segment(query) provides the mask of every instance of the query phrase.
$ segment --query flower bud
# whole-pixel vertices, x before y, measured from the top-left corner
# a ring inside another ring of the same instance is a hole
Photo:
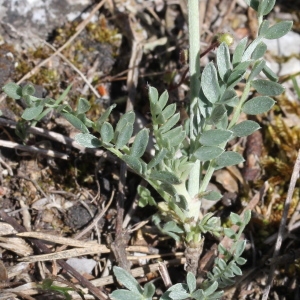
[[[233,44],[234,40],[233,36],[231,34],[227,33],[221,33],[223,34],[218,34],[217,37],[218,42],[221,44],[221,43],[225,43],[229,46],[231,46]]]

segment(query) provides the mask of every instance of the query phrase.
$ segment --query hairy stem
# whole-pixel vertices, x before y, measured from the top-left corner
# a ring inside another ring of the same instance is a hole
[[[190,124],[189,136],[191,145],[190,146],[192,150],[195,142],[195,133],[194,122],[196,115],[199,119],[201,117],[197,115],[197,105],[200,86],[200,66],[199,62],[200,44],[200,26],[199,21],[200,17],[199,12],[199,0],[189,0],[188,3],[189,36],[189,60],[190,82]],[[199,192],[200,178],[201,171],[200,170],[200,163],[201,162],[197,161],[191,171],[190,176],[188,183],[188,192],[192,198]]]

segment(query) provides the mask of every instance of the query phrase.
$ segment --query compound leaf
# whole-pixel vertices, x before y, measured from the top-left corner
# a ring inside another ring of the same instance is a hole
[[[204,68],[201,79],[201,86],[204,94],[208,100],[212,103],[214,103],[218,101],[220,94],[220,87],[218,82],[218,78],[216,69],[212,62],[211,62]]]
[[[111,124],[105,121],[101,127],[100,132],[101,138],[104,143],[108,143],[112,140],[114,136],[114,132],[113,128]]]
[[[142,295],[140,294],[134,293],[134,292],[122,289],[121,289],[113,291],[110,295],[110,298],[114,300],[142,300],[144,299]]]
[[[121,268],[116,266],[114,266],[113,269],[114,274],[118,281],[128,289],[131,291],[142,295],[143,291],[136,279],[128,272]]]
[[[215,159],[216,165],[217,165],[217,169],[238,164],[244,161],[244,159],[242,155],[236,152],[230,151],[228,151],[223,153]]]
[[[129,123],[127,123],[122,129],[122,130],[117,133],[116,132],[117,136],[115,146],[116,149],[119,149],[126,145],[130,139],[132,135],[133,131],[133,124]]]
[[[42,112],[44,107],[43,103],[42,105],[38,105],[33,107],[26,108],[23,113],[22,116],[22,118],[28,121],[36,119]]]
[[[149,136],[149,130],[145,128],[144,128],[137,134],[135,138],[131,148],[130,149],[130,155],[136,157],[141,157],[144,153],[148,144]]]
[[[276,39],[280,38],[286,34],[291,30],[293,23],[292,21],[282,21],[270,27],[267,31],[264,36],[267,39]]]
[[[196,287],[196,279],[194,274],[190,272],[188,272],[187,277],[187,283],[189,290],[190,293],[193,293],[195,291]]]
[[[241,62],[242,57],[247,45],[248,40],[247,36],[240,41],[236,47],[235,52],[234,50],[232,61],[233,67],[234,67]]]
[[[20,99],[22,96],[22,88],[18,85],[15,83],[12,82],[5,84],[2,89],[8,96],[16,100]]]
[[[83,133],[87,133],[89,132],[87,128],[83,122],[78,118],[70,113],[63,112],[61,113],[64,118],[72,124],[75,128],[79,130]]]
[[[270,12],[273,8],[275,4],[276,0],[262,0],[264,1],[260,1],[258,8],[258,15],[260,16],[264,16],[270,13]]]
[[[79,98],[77,106],[77,110],[76,113],[79,114],[83,114],[89,110],[91,106],[89,102],[88,100],[87,102],[87,100],[83,98]]]
[[[252,59],[257,60],[264,56],[265,53],[267,49],[267,45],[263,42],[259,43],[258,45],[253,52],[251,56]]]
[[[240,137],[247,136],[251,134],[260,128],[260,126],[257,122],[249,120],[247,120],[237,124],[230,129],[233,133],[235,136]]]
[[[283,89],[282,85],[272,81],[260,79],[259,79],[251,82],[251,86],[256,89],[257,92],[263,95],[267,95],[272,96],[279,95],[284,91],[284,87]]]
[[[80,133],[75,136],[75,141],[79,144],[85,147],[90,148],[99,148],[101,145],[101,143],[98,138],[88,133]]]
[[[138,173],[142,173],[142,165],[140,161],[137,157],[135,157],[128,155],[123,155],[122,158],[129,166],[130,167],[135,171]]]
[[[232,135],[232,131],[220,129],[211,129],[213,130],[208,130],[203,132],[200,138],[200,143],[205,146],[217,146],[223,143],[228,141],[231,137]]]
[[[243,112],[247,114],[254,115],[261,114],[266,112],[270,110],[275,103],[275,102],[272,98],[265,96],[259,96],[250,100],[245,103],[242,109]]]
[[[224,149],[214,146],[202,146],[195,151],[194,156],[201,161],[208,161],[214,159],[220,155],[224,152]]]
[[[225,77],[231,69],[231,67],[229,49],[226,43],[222,43],[218,48],[217,53],[217,63],[219,74],[222,80],[225,81],[224,79]]]
[[[164,183],[173,184],[180,184],[181,182],[179,178],[175,175],[174,174],[167,171],[159,171],[153,170],[150,175],[150,177],[151,179],[160,181]]]

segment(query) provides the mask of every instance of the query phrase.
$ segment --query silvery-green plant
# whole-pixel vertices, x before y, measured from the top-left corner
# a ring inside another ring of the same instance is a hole
[[[224,229],[224,233],[233,240],[232,246],[228,249],[224,248],[221,243],[218,246],[218,250],[222,257],[215,260],[215,265],[212,271],[207,274],[207,278],[201,285],[197,287],[195,274],[188,272],[186,280],[187,283],[178,283],[170,287],[159,299],[162,300],[182,300],[186,299],[205,300],[219,299],[223,296],[223,291],[217,291],[218,288],[223,288],[234,283],[233,277],[237,275],[243,275],[239,265],[244,265],[247,261],[241,257],[246,245],[246,241],[240,239],[242,232],[249,221],[251,217],[250,211],[246,211],[243,218],[234,213],[231,213],[230,218],[231,222],[240,227],[237,233],[231,229],[228,228]],[[113,300],[127,300],[125,299],[151,300],[155,292],[155,286],[151,283],[146,283],[144,287],[141,287],[134,277],[129,273],[123,269],[118,267],[114,267],[113,271],[117,279],[128,290],[122,289],[116,290],[110,295]],[[206,217],[207,218],[213,217],[209,214]],[[213,231],[212,227],[206,230]],[[203,230],[205,233],[206,229]]]
[[[216,52],[216,63],[210,62],[200,75],[199,55],[200,51],[199,10],[199,0],[188,0],[189,24],[189,39],[190,93],[189,120],[182,126],[178,126],[180,117],[176,110],[176,104],[168,104],[168,91],[163,92],[160,96],[154,87],[149,86],[149,95],[152,124],[151,132],[145,128],[138,132],[130,146],[128,142],[132,138],[135,113],[131,111],[124,114],[114,128],[107,120],[115,105],[113,105],[95,122],[88,119],[85,114],[90,108],[90,103],[81,97],[74,112],[70,106],[61,103],[67,91],[56,101],[49,98],[44,99],[33,97],[34,89],[30,86],[20,87],[12,82],[3,87],[5,93],[15,99],[24,98],[28,106],[21,117],[32,123],[38,122],[50,109],[56,109],[72,124],[82,132],[76,136],[76,141],[86,147],[96,148],[103,147],[127,163],[129,167],[147,181],[160,195],[161,199],[154,199],[148,189],[140,186],[138,190],[141,197],[140,206],[156,205],[159,211],[153,218],[154,223],[164,232],[176,240],[185,241],[188,274],[187,283],[173,286],[160,299],[219,299],[220,293],[215,290],[233,283],[232,277],[242,274],[238,265],[244,264],[245,260],[240,257],[245,247],[245,241],[240,240],[241,234],[251,217],[250,212],[246,212],[243,217],[233,214],[229,218],[240,227],[238,232],[222,227],[219,218],[210,213],[203,216],[201,212],[201,202],[203,198],[214,201],[219,200],[223,195],[207,188],[215,170],[241,163],[245,160],[239,153],[226,150],[226,144],[234,138],[248,136],[260,128],[259,124],[250,120],[239,122],[240,114],[256,115],[268,112],[275,102],[271,97],[283,93],[283,87],[277,83],[277,77],[267,65],[263,57],[267,49],[264,39],[278,39],[287,33],[291,28],[293,22],[285,21],[270,25],[269,21],[262,19],[274,8],[275,0],[245,0],[257,13],[260,26],[256,39],[249,43],[247,37],[241,40],[231,55],[226,40],[220,44]],[[200,289],[196,289],[194,276],[202,250],[204,234],[208,232],[217,236],[224,234],[233,241],[231,249],[226,249],[220,244],[218,248],[221,257],[216,259],[214,268]],[[151,299],[155,290],[150,283],[143,289],[136,284],[134,279],[119,269],[115,269],[115,275],[136,297],[131,294],[130,299]],[[148,163],[143,158],[150,136],[154,136],[155,146],[155,154]],[[238,96],[234,88],[241,81],[245,85],[242,95]],[[102,138],[99,139],[90,133],[90,128],[98,132]],[[116,292],[112,293],[115,299],[125,299]],[[256,91],[259,95],[254,97],[252,90]],[[126,275],[130,282],[126,283]]]

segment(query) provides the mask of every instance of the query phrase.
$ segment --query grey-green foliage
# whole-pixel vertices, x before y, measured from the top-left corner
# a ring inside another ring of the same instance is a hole
[[[114,274],[119,282],[127,288],[128,289],[120,289],[115,291],[111,294],[110,295],[111,299],[116,300],[152,300],[152,296],[154,295],[155,291],[155,286],[151,283],[146,283],[143,289],[142,287],[141,287],[134,277],[123,269],[119,267],[115,267],[113,268]]]
[[[23,88],[12,82],[5,85],[2,89],[7,95],[16,100],[24,99],[25,104],[26,103],[27,107],[24,111],[21,117],[30,125],[33,126],[50,112],[55,109],[56,111],[61,113],[72,125],[83,132],[88,133],[89,131],[87,127],[91,127],[92,123],[86,116],[85,113],[90,109],[90,105],[88,101],[82,98],[79,99],[77,107],[75,111],[73,112],[71,107],[67,104],[62,104],[71,88],[70,85],[57,100],[50,98],[39,98],[34,96],[35,90],[34,86],[30,84],[25,85]],[[24,123],[20,122],[19,125],[19,132],[25,132],[26,127]],[[23,139],[26,137],[22,135],[21,138]]]
[[[182,300],[186,299],[205,300],[221,299],[224,291],[216,291],[221,288],[234,284],[233,278],[237,275],[240,276],[242,272],[239,266],[244,265],[247,261],[241,257],[246,245],[245,241],[240,239],[242,233],[245,227],[248,223],[251,217],[250,211],[246,211],[243,217],[241,217],[235,213],[231,213],[230,220],[233,224],[238,226],[239,230],[235,232],[229,228],[225,229],[225,235],[229,237],[233,241],[231,246],[228,250],[220,243],[218,247],[219,254],[223,257],[216,257],[213,270],[207,274],[207,279],[199,286],[197,286],[195,275],[189,272],[187,275],[186,283],[178,283],[170,287],[159,299],[162,300]],[[152,284],[148,283],[142,288],[130,273],[118,267],[114,267],[113,272],[117,279],[127,290],[123,289],[117,290],[110,295],[112,299],[116,300],[133,299],[145,300],[152,299],[155,290]],[[203,231],[212,231],[212,227],[217,232],[221,227],[219,223],[219,218],[213,217],[210,212],[202,220]],[[176,230],[176,226],[175,222],[170,222],[166,224],[172,230]]]
[[[172,287],[165,293],[162,299],[184,299],[188,297],[196,299],[217,299],[221,294],[215,290],[233,283],[232,277],[242,274],[239,266],[246,262],[240,257],[245,247],[245,242],[239,240],[242,231],[250,220],[250,212],[246,212],[244,219],[233,213],[229,219],[240,227],[238,232],[223,227],[219,218],[210,213],[200,218],[200,207],[202,198],[215,201],[222,197],[219,193],[208,190],[207,187],[215,170],[243,162],[243,158],[239,153],[227,150],[226,144],[236,137],[248,136],[260,128],[259,123],[248,120],[238,123],[241,114],[257,115],[268,112],[275,102],[271,97],[281,94],[284,88],[277,82],[277,76],[267,66],[263,57],[267,49],[264,39],[279,39],[291,29],[292,22],[286,21],[272,25],[266,20],[261,22],[257,38],[249,44],[247,38],[241,39],[231,57],[228,45],[223,42],[217,49],[216,63],[210,62],[202,71],[197,105],[193,106],[191,114],[194,118],[183,126],[178,124],[180,116],[176,109],[176,104],[168,104],[168,95],[167,90],[160,95],[154,87],[149,86],[149,95],[152,124],[151,134],[155,141],[155,153],[149,162],[143,159],[150,136],[149,129],[143,129],[137,134],[132,142],[133,127],[135,120],[135,113],[131,111],[124,114],[114,127],[108,121],[109,116],[115,105],[111,106],[97,121],[93,122],[86,117],[86,112],[91,107],[87,100],[80,98],[74,112],[68,104],[62,103],[70,87],[56,101],[50,98],[34,98],[34,88],[29,85],[22,88],[14,83],[10,83],[4,86],[3,91],[16,100],[23,98],[27,106],[22,116],[24,120],[33,125],[53,109],[59,112],[75,127],[82,132],[75,137],[77,142],[86,147],[94,148],[103,147],[127,163],[130,168],[146,180],[160,195],[162,202],[157,202],[146,187],[140,187],[138,191],[141,197],[141,205],[157,205],[158,213],[153,216],[153,221],[161,231],[178,241],[183,239],[187,244],[200,243],[202,235],[208,232],[218,236],[224,234],[234,242],[230,249],[225,249],[220,243],[218,250],[223,257],[216,259],[214,268],[201,288],[196,290],[192,275],[188,275],[187,284],[179,284]],[[154,293],[154,287],[150,284],[141,289],[133,277],[124,282],[129,275],[118,269],[114,269],[119,281],[123,283],[129,290],[120,292],[116,291],[112,294],[115,299],[150,299]],[[275,4],[274,0],[246,0],[248,4],[257,11],[259,19],[269,13]],[[190,195],[187,182],[194,165],[200,165],[200,188],[197,195]],[[235,90],[236,85],[241,82],[245,84],[242,95],[238,96]],[[251,98],[251,88],[257,91],[259,95]],[[265,75],[268,79],[262,79],[261,74]],[[91,134],[91,129],[98,134]]]
[[[247,37],[240,41],[233,54],[232,61],[230,58],[228,46],[224,43],[220,45],[217,51],[217,69],[213,63],[209,63],[204,69],[201,78],[201,83],[199,112],[196,120],[201,119],[201,126],[195,126],[194,133],[198,138],[199,143],[195,146],[194,154],[197,159],[215,159],[215,167],[218,168],[228,165],[230,159],[232,164],[237,164],[243,160],[239,155],[229,155],[222,151],[226,142],[235,136],[247,136],[261,127],[254,121],[247,121],[237,124],[238,118],[241,112],[251,115],[255,115],[267,112],[275,103],[273,99],[269,97],[281,94],[284,90],[282,86],[276,82],[277,78],[266,65],[262,57],[266,50],[266,46],[262,39],[268,39],[279,38],[286,34],[292,26],[292,22],[287,21],[278,23],[270,27],[269,21],[265,21],[261,24],[258,37],[251,43],[247,46]],[[273,5],[270,1],[260,1],[260,3],[266,3],[262,6],[258,1],[248,1],[252,7],[258,9],[260,14],[265,15]],[[245,80],[246,84],[245,92],[239,100],[236,94],[233,87],[242,80]],[[250,88],[254,88],[261,96],[247,100]],[[268,76],[269,80],[263,79],[253,79],[261,74],[261,72]],[[232,119],[229,123],[229,117],[232,113]],[[208,146],[212,147],[210,152]],[[210,129],[213,125],[214,129]],[[226,159],[228,163],[224,163]]]
[[[222,259],[221,257],[216,258],[214,266],[212,272],[208,272],[207,276],[208,278],[203,284],[204,286],[209,285],[213,282],[218,282],[219,288],[223,288],[234,283],[233,278],[237,275],[242,275],[242,272],[239,266],[244,265],[247,261],[241,257],[246,245],[246,240],[240,240],[241,235],[245,227],[248,223],[250,221],[251,215],[250,211],[246,211],[243,217],[241,217],[235,213],[231,213],[230,217],[230,221],[235,225],[239,226],[239,230],[236,232],[229,228],[224,228],[224,234],[232,240],[232,245],[230,249],[226,249],[221,243],[218,245],[218,249],[219,255],[222,255]]]
[[[182,300],[186,299],[205,300],[220,299],[223,293],[222,291],[216,291],[218,288],[218,282],[216,281],[209,285],[208,287],[207,283],[205,289],[196,289],[196,277],[191,273],[187,273],[187,283],[179,283],[174,285],[167,290],[159,299],[162,300]],[[155,292],[155,286],[151,283],[146,283],[143,289],[134,277],[123,269],[118,267],[114,267],[113,271],[119,283],[128,289],[120,289],[115,291],[110,294],[111,299],[116,300],[151,300]]]
[[[244,159],[239,153],[226,150],[226,143],[237,137],[248,136],[260,128],[259,124],[249,120],[238,123],[239,116],[242,112],[251,115],[266,113],[275,103],[271,96],[280,94],[283,90],[282,86],[277,83],[276,75],[267,67],[263,58],[266,48],[263,39],[278,38],[284,35],[291,27],[291,22],[286,21],[270,26],[269,21],[263,21],[260,27],[258,37],[249,45],[246,38],[240,41],[231,59],[228,46],[223,42],[218,48],[216,65],[211,61],[204,69],[202,74],[198,105],[195,109],[194,129],[193,136],[196,137],[191,145],[189,139],[189,128],[178,124],[180,117],[175,104],[168,104],[168,91],[163,92],[160,96],[154,87],[149,86],[149,94],[150,106],[153,127],[151,133],[155,140],[155,154],[150,161],[146,162],[143,158],[150,136],[149,130],[144,128],[135,137],[132,144],[129,143],[132,137],[135,118],[135,113],[131,111],[124,114],[117,123],[115,128],[107,121],[111,112],[115,105],[111,106],[97,121],[93,122],[85,116],[90,107],[89,101],[80,98],[74,112],[69,105],[62,103],[70,87],[63,94],[58,100],[38,98],[34,97],[34,89],[30,84],[22,88],[13,83],[6,84],[3,89],[7,94],[17,100],[23,98],[28,106],[21,117],[34,124],[53,109],[61,113],[71,124],[82,132],[75,137],[76,141],[84,146],[94,148],[103,147],[115,154],[129,165],[135,172],[143,177],[160,195],[164,202],[158,204],[159,213],[155,217],[156,224],[166,233],[178,240],[182,239],[188,242],[192,240],[199,240],[202,233],[207,232],[199,218],[200,204],[195,206],[194,195],[189,195],[186,184],[192,167],[196,162],[200,162],[200,166],[203,171],[198,198],[198,203],[204,197],[213,201],[220,199],[220,195],[217,195],[206,189],[214,170],[241,163]],[[150,196],[150,192],[144,187],[140,192],[142,205],[150,204],[155,205],[156,201]],[[245,83],[244,93],[241,97],[237,95],[234,88],[242,79]],[[255,6],[257,2],[249,1],[250,5],[260,10],[262,14],[269,10],[269,6]],[[178,228],[174,231],[174,227],[159,225],[160,221],[169,222],[172,218]],[[261,95],[249,99],[250,88],[254,89]],[[91,129],[99,133],[100,139],[90,133]],[[269,79],[256,78],[263,72]]]

